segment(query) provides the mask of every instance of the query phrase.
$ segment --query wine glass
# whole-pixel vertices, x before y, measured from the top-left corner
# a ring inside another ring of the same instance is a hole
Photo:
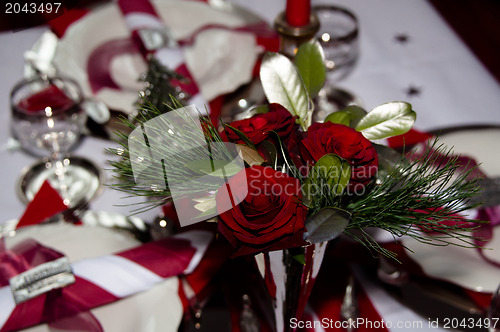
[[[349,105],[360,103],[359,99],[354,95],[348,91],[338,87],[337,83],[351,73],[355,66],[359,57],[359,29],[358,20],[354,13],[346,8],[333,5],[317,5],[312,7],[317,16],[320,23],[320,28],[316,35],[317,40],[323,48],[325,56],[325,64],[327,71],[327,77],[325,85],[314,100],[315,106],[315,111],[313,115],[313,121],[323,121],[328,114],[340,110]]]
[[[81,106],[83,99],[82,91],[76,82],[68,78],[56,76],[39,75],[33,78],[23,80],[13,87],[10,98],[12,117],[11,127],[13,136],[19,141],[21,146],[26,152],[44,159],[34,165],[28,170],[24,172],[22,178],[24,182],[24,193],[28,202],[46,179],[58,191],[67,207],[79,203],[88,196],[89,191],[96,190],[96,171],[89,168],[89,162],[85,163],[79,158],[77,163],[68,158],[68,152],[78,143],[86,121],[86,113]]]

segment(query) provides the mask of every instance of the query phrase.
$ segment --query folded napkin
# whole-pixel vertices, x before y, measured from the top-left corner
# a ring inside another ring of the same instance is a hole
[[[37,266],[63,258],[63,254],[40,244],[33,240],[29,239],[23,241],[10,250],[6,250],[5,247],[0,248],[0,293],[0,306],[2,314],[0,314],[0,331],[13,331],[43,322],[47,322],[51,327],[71,330],[77,328],[92,331],[101,332],[102,328],[97,320],[81,303],[72,293],[62,293],[60,289],[54,289],[50,292],[43,294],[25,302],[14,303],[11,292],[17,292],[9,284],[10,279]],[[27,286],[29,292],[31,286]],[[36,278],[36,274],[31,276]]]
[[[180,85],[186,92],[197,98],[192,101],[202,113],[208,101],[212,119],[217,120],[225,94],[250,81],[257,72],[260,56],[263,50],[277,51],[279,43],[277,33],[264,22],[254,20],[247,24],[245,19],[239,14],[214,8],[201,1],[187,1],[159,2],[157,6],[152,6],[148,1],[125,2],[121,3],[125,16],[121,18],[121,11],[112,5],[103,7],[87,16],[83,12],[65,15],[50,23],[52,27],[61,37],[55,57],[55,61],[60,71],[75,78],[81,84],[85,94],[94,96],[105,102],[110,108],[128,113],[134,109],[133,105],[137,98],[137,91],[142,87],[137,81],[138,76],[145,71],[144,65],[137,56],[138,48],[129,36],[148,26],[153,28],[168,27],[180,47],[158,50],[154,54],[161,59],[167,59],[164,64],[191,79],[192,84],[186,86]],[[101,33],[103,21],[113,22],[112,29],[105,33]],[[153,14],[151,8],[161,10],[163,21]],[[75,18],[86,17],[80,25],[79,20],[71,22],[71,15]],[[85,43],[85,47],[78,43]]]
[[[63,200],[59,194],[50,184],[46,179],[39,190],[35,195],[33,199],[28,205],[25,211],[19,220],[16,228],[37,224],[54,215],[67,209],[68,208],[63,202]]]
[[[69,26],[83,17],[90,12],[88,9],[82,8],[74,8],[69,10],[63,15],[56,18],[48,22],[51,29],[57,36],[57,37],[61,38],[69,27]]]
[[[3,269],[0,292],[0,321],[1,331],[12,331],[45,322],[56,322],[63,318],[86,312],[91,309],[132,295],[146,290],[172,276],[192,273],[198,266],[213,239],[213,233],[200,231],[192,231],[168,238],[149,243],[117,253],[83,260],[70,264],[76,281],[72,284],[61,289],[56,289],[16,305],[12,299],[11,290],[8,285],[9,279],[18,274],[42,263],[52,261],[64,255],[41,245],[32,240],[27,240],[9,251],[4,250],[0,254]],[[74,310],[62,310],[69,307]]]
[[[173,69],[187,78],[189,83],[180,85],[179,81],[178,86],[191,95],[190,102],[199,105],[207,104],[203,97],[202,97],[193,77],[184,63],[184,50],[177,46],[172,36],[166,36],[167,27],[163,23],[152,4],[147,0],[132,1],[123,0],[119,0],[118,4],[124,16],[126,23],[132,34],[132,38],[145,57],[149,56],[153,56],[163,65],[168,68]],[[148,37],[152,40],[148,40],[142,34],[148,30],[155,35]],[[165,43],[172,43],[175,45],[165,45]],[[163,38],[165,39],[158,41],[154,39]],[[148,42],[152,44],[156,43],[156,45],[147,45]]]
[[[65,329],[78,327],[88,331],[102,331],[99,321],[90,313],[90,309],[125,298],[148,289],[172,276],[182,276],[178,293],[186,311],[206,295],[210,288],[212,278],[229,255],[230,251],[225,242],[213,241],[214,233],[210,230],[190,230],[171,237],[146,244],[114,254],[80,260],[70,264],[77,282],[61,289],[55,289],[20,304],[14,303],[9,283],[9,279],[44,263],[52,261],[64,256],[64,254],[44,246],[29,238],[10,249],[5,248],[4,238],[0,238],[0,331],[11,331],[45,322],[53,328]],[[46,180],[27,208],[18,224],[18,228],[37,224],[67,208],[59,195]],[[188,287],[190,292],[184,292]]]

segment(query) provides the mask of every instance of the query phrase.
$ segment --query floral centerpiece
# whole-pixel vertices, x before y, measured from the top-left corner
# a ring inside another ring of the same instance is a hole
[[[143,104],[149,115],[137,124],[127,123],[134,133],[121,135],[122,148],[112,150],[123,158],[111,164],[121,181],[115,187],[130,194],[149,197],[147,208],[173,200],[178,211],[191,211],[189,224],[205,220],[218,222],[217,230],[234,248],[233,256],[256,255],[274,303],[277,329],[284,331],[287,319],[300,316],[304,308],[327,243],[343,234],[386,256],[395,257],[376,242],[369,230],[374,228],[390,232],[394,237],[409,236],[428,242],[447,243],[450,238],[458,238],[473,246],[458,214],[469,208],[468,200],[477,193],[476,180],[469,180],[468,173],[455,174],[459,166],[449,150],[435,143],[418,159],[405,158],[395,151],[374,141],[406,133],[413,125],[417,116],[409,103],[392,102],[381,105],[368,112],[357,106],[350,106],[341,111],[330,114],[323,123],[311,123],[313,108],[312,100],[324,83],[325,75],[321,47],[314,42],[301,45],[294,62],[280,54],[268,52],[263,59],[260,76],[269,104],[255,108],[252,118],[221,124],[220,130],[207,119],[189,111],[178,112],[175,117],[166,117],[154,107]],[[431,230],[441,236],[427,237],[424,233]],[[138,177],[137,159],[141,165]]]

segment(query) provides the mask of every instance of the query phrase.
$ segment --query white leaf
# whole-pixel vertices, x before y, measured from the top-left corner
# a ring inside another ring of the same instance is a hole
[[[403,102],[390,102],[378,106],[361,119],[356,127],[356,130],[361,132],[367,139],[372,140],[381,139],[406,133],[411,129],[416,119],[416,114],[409,103]]]
[[[265,95],[270,103],[277,103],[283,106],[294,116],[298,116],[298,121],[306,130],[308,121],[309,97],[306,88],[298,71],[293,63],[284,55],[277,53],[267,52],[263,59],[260,72],[260,76]]]

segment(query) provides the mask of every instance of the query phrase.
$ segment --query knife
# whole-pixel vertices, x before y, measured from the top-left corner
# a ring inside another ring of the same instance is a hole
[[[448,282],[420,275],[410,274],[405,271],[398,268],[388,262],[385,258],[381,258],[377,271],[377,274],[385,289],[400,301],[413,310],[431,321],[436,319],[441,325],[447,320],[457,318],[459,322],[463,321],[468,322],[483,322],[486,317],[485,311],[481,308],[471,299],[463,288]],[[473,324],[474,326],[463,331],[486,332],[486,328],[479,326],[482,324]]]

